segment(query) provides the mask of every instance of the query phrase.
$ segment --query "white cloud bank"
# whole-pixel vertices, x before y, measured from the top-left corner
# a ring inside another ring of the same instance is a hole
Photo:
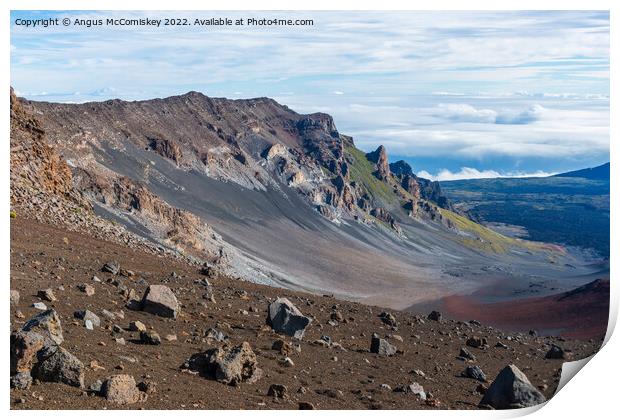
[[[457,172],[452,172],[446,169],[443,169],[436,174],[432,174],[426,171],[421,171],[416,174],[420,177],[425,178],[435,181],[447,181],[469,179],[496,178],[515,178],[538,177],[545,177],[553,175],[555,174],[542,171],[538,171],[530,173],[522,172],[513,172],[501,173],[494,170],[479,170],[475,168],[463,167]]]

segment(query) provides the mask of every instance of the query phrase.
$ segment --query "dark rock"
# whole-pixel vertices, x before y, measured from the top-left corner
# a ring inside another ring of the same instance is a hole
[[[161,338],[158,333],[153,330],[148,330],[150,331],[141,331],[140,334],[140,339],[141,343],[149,345],[160,345],[162,341]]]
[[[388,312],[382,312],[379,316],[379,317],[384,324],[391,326],[396,326],[397,324],[396,318],[390,313]]]
[[[508,365],[497,376],[486,392],[479,405],[487,405],[497,409],[508,409],[528,407],[537,405],[546,401],[545,397],[531,384],[526,376],[515,365]]]
[[[283,399],[286,398],[287,394],[287,388],[285,385],[279,384],[273,384],[269,387],[267,395],[275,398],[279,398]]]
[[[482,337],[482,338],[475,336],[468,338],[466,342],[466,345],[474,348],[483,348],[487,347],[487,342],[486,338]]]
[[[547,352],[545,356],[546,359],[566,359],[567,357],[567,352],[563,349],[560,347],[556,345],[552,345],[550,349]]]
[[[299,410],[314,410],[315,408],[313,404],[308,402],[299,402],[298,405]]]
[[[467,366],[461,375],[464,377],[473,379],[477,380],[481,382],[486,382],[486,376],[482,370],[479,366]]]
[[[429,320],[438,321],[438,322],[442,320],[442,315],[440,312],[433,310],[427,317]]]
[[[460,349],[459,358],[461,358],[464,360],[470,361],[474,361],[476,360],[474,355],[468,350],[466,348],[462,348]]]
[[[44,355],[39,354],[39,358],[44,359],[34,367],[32,373],[33,377],[42,381],[62,383],[80,388],[84,388],[84,378],[85,368],[81,361],[60,346],[56,346],[47,350]]]
[[[306,327],[311,323],[312,319],[303,315],[287,298],[279,298],[268,306],[268,312],[267,323],[276,331],[299,339],[303,338]]]

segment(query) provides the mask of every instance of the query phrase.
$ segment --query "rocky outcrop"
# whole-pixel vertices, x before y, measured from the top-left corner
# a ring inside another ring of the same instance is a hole
[[[149,143],[149,147],[156,152],[162,156],[171,160],[178,164],[182,157],[182,153],[180,148],[178,144],[174,141],[158,137],[147,137]]]
[[[397,177],[400,177],[408,175],[413,175],[413,171],[411,166],[405,161],[403,160],[399,160],[399,161],[391,163],[389,165],[390,170],[393,175]]]
[[[367,159],[375,164],[375,174],[379,180],[387,180],[390,175],[390,168],[388,160],[387,152],[384,146],[380,145],[375,151],[370,153],[366,154]]]

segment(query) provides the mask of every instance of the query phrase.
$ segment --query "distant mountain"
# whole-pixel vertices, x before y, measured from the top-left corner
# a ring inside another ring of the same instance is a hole
[[[367,154],[357,148],[352,138],[339,132],[332,117],[324,113],[300,114],[269,98],[235,100],[208,97],[196,91],[168,98],[129,102],[120,100],[74,104],[38,102],[11,97],[11,204],[18,214],[28,209],[40,217],[42,202],[57,213],[69,192],[86,205],[63,213],[58,219],[74,224],[91,212],[166,250],[210,264],[213,269],[244,280],[334,295],[403,309],[416,302],[459,292],[471,292],[499,274],[508,282],[519,285],[536,274],[552,281],[566,278],[567,273],[585,275],[591,272],[581,257],[546,244],[520,240],[501,235],[453,211],[439,184],[416,176],[403,162],[390,165],[385,146]],[[35,145],[50,144],[55,157],[40,162]]]
[[[576,246],[597,251],[601,257],[608,258],[610,225],[609,206],[609,164],[607,164],[607,178],[600,178],[566,175],[542,178],[512,178],[478,179],[441,182],[442,191],[449,199],[457,210],[467,213],[474,219],[506,234],[517,233],[520,237],[534,240]]]
[[[555,177],[568,177],[581,178],[601,180],[610,180],[610,163],[608,162],[604,164],[593,168],[589,168],[567,172],[555,175]]]

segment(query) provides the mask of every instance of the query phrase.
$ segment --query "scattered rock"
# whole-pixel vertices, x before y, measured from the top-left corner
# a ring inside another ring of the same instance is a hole
[[[552,345],[545,355],[546,360],[547,359],[566,359],[568,355],[566,351],[560,347],[556,345]]]
[[[291,344],[281,339],[278,339],[274,341],[272,345],[272,349],[280,352],[280,354],[287,356],[292,353],[292,349]]]
[[[95,294],[95,289],[94,287],[90,285],[85,283],[82,283],[77,285],[78,290],[79,290],[84,293],[88,296],[91,296]]]
[[[10,290],[10,305],[19,305],[20,295],[19,291],[15,290]]]
[[[385,355],[390,356],[396,354],[397,348],[386,340],[381,338],[375,333],[372,337],[371,341],[370,352],[372,353],[376,353],[380,355]]]
[[[47,306],[42,302],[35,302],[32,306],[37,309],[40,310],[44,311],[47,310]]]
[[[141,321],[131,321],[128,328],[131,331],[140,331],[138,332],[146,331],[147,328],[146,327]]]
[[[474,355],[467,349],[465,348],[461,348],[460,351],[459,356],[458,356],[461,360],[468,361],[475,361],[476,359]]]
[[[281,363],[286,367],[294,367],[295,365],[292,359],[288,357],[285,357],[282,361]]]
[[[384,324],[391,326],[396,326],[397,324],[396,318],[390,313],[388,312],[382,312],[379,316],[379,317]]]
[[[180,306],[178,300],[169,287],[162,285],[150,285],[146,290],[142,300],[142,310],[162,317],[172,318],[176,318],[180,310]]]
[[[276,331],[299,339],[303,338],[306,327],[311,323],[312,319],[303,315],[287,298],[279,298],[269,305],[267,323]]]
[[[101,389],[101,393],[107,400],[120,405],[133,404],[139,401],[141,397],[140,392],[133,377],[125,374],[109,376],[103,383]]]
[[[481,382],[486,382],[486,376],[482,370],[479,366],[467,366],[463,372],[462,372],[461,376],[477,380]]]
[[[426,400],[427,398],[426,392],[425,392],[423,387],[419,383],[414,382],[414,383],[406,385],[401,385],[395,388],[393,392],[401,392],[409,394],[409,393],[414,395],[418,397],[418,398],[422,400]]]
[[[235,386],[243,382],[253,383],[260,378],[262,372],[257,365],[256,356],[247,342],[243,342],[242,344],[230,349],[226,346],[217,348],[210,349],[204,352],[192,355],[185,363],[183,367],[198,372],[201,376],[213,379],[226,384]]]
[[[439,322],[442,320],[442,314],[439,312],[435,310],[434,310],[428,315],[427,319]]]
[[[40,290],[38,291],[37,296],[41,299],[51,302],[57,301],[57,299],[51,288],[47,288],[49,289]]]
[[[86,321],[90,321],[91,325],[96,327],[100,327],[101,323],[100,318],[94,313],[89,310],[83,310],[79,311],[75,311],[74,313],[74,317],[78,319],[84,320],[85,325]]]
[[[140,334],[140,340],[143,344],[154,345],[160,345],[162,341],[161,338],[158,333],[153,330],[148,330],[150,331],[141,331]]]
[[[209,328],[205,333],[205,337],[219,342],[227,342],[228,340],[228,336],[221,331],[218,330],[214,328]]]
[[[279,384],[273,384],[269,387],[267,395],[276,398],[284,399],[287,395],[287,388],[285,385]]]
[[[299,402],[298,405],[299,410],[314,410],[315,408],[313,404],[308,402]]]
[[[525,374],[518,369],[515,365],[508,365],[497,376],[486,392],[479,405],[487,405],[497,409],[507,409],[520,408],[538,405],[546,401],[545,397],[531,384]]]
[[[120,269],[120,264],[116,261],[110,261],[106,263],[105,263],[101,270],[103,272],[107,272],[116,275],[119,273]]]
[[[94,382],[89,386],[87,391],[98,395],[101,394],[103,382],[101,380],[97,380]]]
[[[483,348],[487,347],[487,342],[486,338],[482,337],[482,338],[475,336],[468,338],[466,342],[466,345],[474,348],[479,348],[483,349]]]
[[[154,382],[149,380],[145,380],[138,383],[137,386],[140,391],[145,393],[146,394],[154,394],[156,391],[156,385],[158,385]]]
[[[22,331],[33,331],[43,335],[43,337],[51,339],[55,344],[62,344],[63,340],[62,329],[60,320],[55,310],[51,309],[38,314],[25,323],[22,328]]]

